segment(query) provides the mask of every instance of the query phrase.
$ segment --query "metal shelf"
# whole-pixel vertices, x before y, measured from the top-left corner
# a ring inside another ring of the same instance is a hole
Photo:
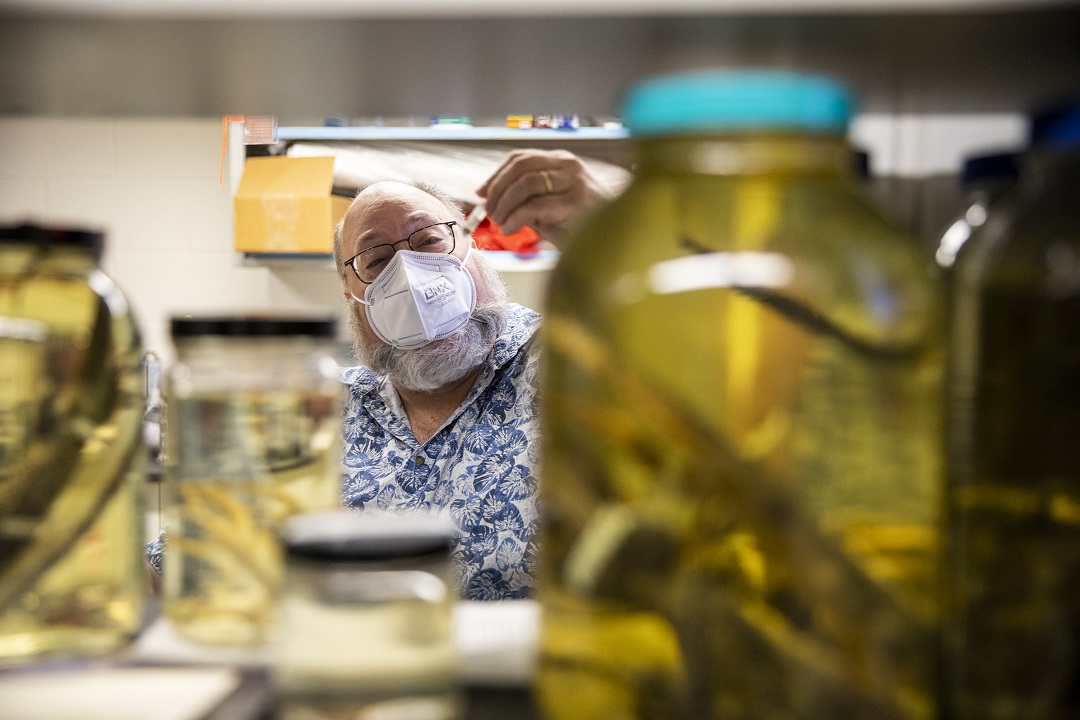
[[[275,270],[290,271],[335,271],[332,255],[328,253],[260,253],[247,252],[242,254],[244,267],[269,267]],[[542,251],[532,255],[514,253],[509,251],[501,251],[479,250],[499,272],[530,272],[552,270],[558,259],[559,253],[555,251]]]
[[[521,0],[509,3],[502,0],[461,0],[451,3],[440,0],[370,0],[360,3],[349,0],[309,0],[301,4],[292,0],[157,0],[151,3],[144,0],[4,0],[4,8],[46,12],[55,15],[190,18],[242,17],[255,18],[378,18],[517,17],[648,16],[662,13],[671,15],[796,14],[876,13],[881,12],[944,12],[1034,8],[1066,4],[1066,0]]]
[[[565,141],[582,140],[621,140],[629,137],[629,132],[624,128],[589,127],[576,129],[517,129],[498,127],[445,126],[423,127],[388,127],[384,126],[358,127],[290,127],[278,128],[278,140],[417,140],[522,141],[549,140]]]
[[[500,142],[511,141],[527,143],[547,141],[565,145],[574,141],[592,141],[601,147],[607,142],[627,140],[630,132],[624,128],[591,127],[561,130],[544,128],[518,129],[499,127],[440,126],[432,127],[373,126],[367,127],[282,126],[278,128],[277,141],[370,141],[374,142],[400,140]],[[281,271],[336,271],[330,253],[276,252],[242,252],[241,259],[242,266],[259,266]],[[550,271],[557,262],[558,253],[545,251],[534,255],[521,255],[506,251],[481,251],[499,271],[509,273],[528,273]],[[247,147],[244,143],[244,122],[231,120],[227,125],[226,165],[231,196],[235,197],[247,156]]]

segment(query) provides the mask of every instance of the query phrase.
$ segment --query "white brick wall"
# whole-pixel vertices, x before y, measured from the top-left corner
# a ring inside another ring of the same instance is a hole
[[[283,270],[248,264],[233,250],[231,201],[227,180],[219,186],[221,130],[220,119],[69,119],[0,117],[0,222],[24,220],[95,227],[108,233],[103,267],[129,295],[143,333],[145,346],[168,360],[172,356],[167,324],[172,313],[187,311],[266,309],[342,308],[336,278],[330,270]]]

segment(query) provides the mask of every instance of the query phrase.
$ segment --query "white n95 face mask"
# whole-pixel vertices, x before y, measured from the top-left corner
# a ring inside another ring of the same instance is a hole
[[[379,338],[393,347],[405,349],[419,347],[449,335],[467,322],[476,306],[476,285],[463,260],[451,255],[399,250],[379,276],[366,288],[364,300],[351,296],[366,306],[367,317],[372,328]]]

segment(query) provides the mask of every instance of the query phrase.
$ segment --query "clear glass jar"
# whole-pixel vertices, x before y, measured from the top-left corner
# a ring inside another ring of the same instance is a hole
[[[145,466],[141,426],[145,407],[139,335],[124,295],[98,267],[105,239],[99,233],[33,226],[0,227],[0,664],[19,662],[38,656],[96,654],[117,650],[133,637],[141,621],[145,580],[141,549],[143,528],[142,501]]]
[[[167,376],[165,395],[165,506],[167,541],[164,563],[164,612],[179,635],[198,643],[226,646],[258,646],[267,640],[281,583],[283,565],[277,533],[286,519],[300,513],[340,507],[341,387],[332,355],[334,319],[267,316],[178,317],[171,320],[176,359]]]
[[[311,720],[347,717],[404,717],[417,720],[451,720],[461,715],[462,701],[458,687],[452,617],[454,598],[450,555],[457,531],[449,518],[441,515],[338,512],[296,517],[288,523],[283,536],[287,559],[286,582],[281,607],[281,629],[276,655],[275,684],[281,698],[278,716],[283,720]]]
[[[986,221],[960,254],[955,270],[949,390],[951,563],[949,569],[951,596],[947,686],[950,690],[950,718],[1070,719],[1080,715],[1080,612],[1076,597],[1080,587],[1080,278],[1080,108],[1079,104],[1034,119],[1032,144],[1019,185],[1007,203],[992,208]]]
[[[628,191],[592,216],[570,240],[552,279],[545,331],[540,591],[543,619],[538,696],[549,718],[926,718],[933,717],[941,499],[940,399],[943,358],[936,294],[915,241],[885,219],[855,186],[844,136],[849,113],[846,91],[826,79],[770,73],[703,73],[650,80],[631,92],[624,112],[640,161]]]

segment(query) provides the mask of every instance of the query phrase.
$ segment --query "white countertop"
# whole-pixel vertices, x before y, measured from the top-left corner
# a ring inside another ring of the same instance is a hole
[[[464,684],[490,687],[512,687],[529,685],[535,671],[539,636],[540,608],[534,600],[495,602],[458,602],[454,609],[454,632],[459,661],[459,677]],[[131,650],[131,660],[144,662],[251,667],[269,667],[273,660],[272,646],[267,646],[253,650],[204,647],[188,642],[174,632],[168,619],[162,615],[142,633]]]

